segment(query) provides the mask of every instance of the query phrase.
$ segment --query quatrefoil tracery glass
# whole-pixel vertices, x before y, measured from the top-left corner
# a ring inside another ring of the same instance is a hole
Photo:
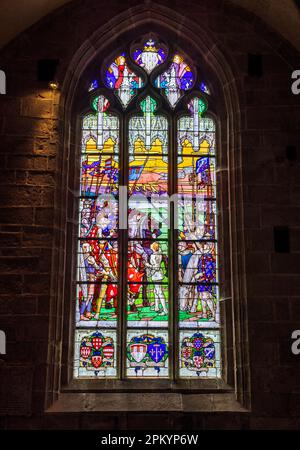
[[[187,91],[191,90],[195,86],[196,75],[195,70],[188,65],[181,54],[175,53],[167,68],[154,79],[154,86],[163,92],[170,106],[174,108]],[[128,57],[124,51],[113,60],[106,70],[104,80],[105,86],[114,91],[125,110],[139,90],[145,86],[143,78],[137,75],[132,68],[132,64],[128,65]],[[165,66],[167,60],[168,50],[166,45],[161,43],[152,37],[150,37],[141,44],[136,44],[132,52],[132,63],[143,69],[149,75],[160,66]],[[200,90],[208,95],[210,94],[209,87],[202,81],[199,86]],[[98,88],[100,84],[96,78],[89,86],[90,92]]]

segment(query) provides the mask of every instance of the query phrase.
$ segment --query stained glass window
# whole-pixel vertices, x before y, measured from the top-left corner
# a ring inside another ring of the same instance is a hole
[[[98,82],[99,81],[95,80],[90,84],[88,91],[90,92],[98,88]]]
[[[104,79],[90,81],[90,112],[82,116],[81,149],[81,177],[79,207],[80,213],[77,264],[77,284],[74,374],[76,378],[109,379],[133,379],[219,378],[221,373],[220,344],[221,346],[218,277],[216,163],[216,130],[214,121],[208,115],[207,97],[202,95],[204,88],[198,80],[199,91],[194,88],[197,78],[196,69],[191,69],[179,53],[168,55],[169,49],[157,39],[150,35],[120,55],[104,71]],[[119,99],[120,108],[110,108],[114,95]],[[130,54],[132,58],[129,63],[126,56]]]
[[[78,270],[75,353],[75,376],[84,377],[95,376],[116,376],[117,372],[116,360],[117,356],[116,346],[119,274],[118,253],[118,186],[119,164],[119,119],[109,112],[109,102],[103,95],[94,99],[92,105],[94,112],[83,117],[82,126],[81,186],[79,240],[78,245]]]

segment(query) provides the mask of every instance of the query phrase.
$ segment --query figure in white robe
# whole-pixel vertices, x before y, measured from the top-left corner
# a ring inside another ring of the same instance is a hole
[[[151,249],[153,252],[150,257],[148,263],[146,263],[147,273],[148,277],[151,277],[154,284],[154,290],[155,304],[154,308],[155,312],[160,312],[160,303],[162,307],[161,314],[165,315],[169,314],[166,305],[166,300],[164,294],[162,285],[156,283],[161,283],[164,278],[164,273],[161,266],[162,264],[162,255],[160,252],[160,247],[158,241],[151,244]]]

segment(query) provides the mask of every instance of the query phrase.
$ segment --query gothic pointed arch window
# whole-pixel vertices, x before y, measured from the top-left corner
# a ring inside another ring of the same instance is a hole
[[[109,379],[186,379],[217,378],[221,376],[218,270],[216,179],[216,126],[210,111],[211,90],[201,75],[201,68],[191,64],[187,56],[152,33],[113,55],[103,67],[102,76],[90,81],[87,93],[91,109],[81,117],[81,161],[80,210],[78,242],[74,374],[75,378]]]

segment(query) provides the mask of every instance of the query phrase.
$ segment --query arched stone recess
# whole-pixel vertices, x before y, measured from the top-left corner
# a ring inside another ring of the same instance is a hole
[[[235,392],[236,398],[244,407],[250,408],[250,377],[247,314],[247,300],[244,239],[242,153],[241,142],[241,114],[243,98],[239,71],[220,42],[216,42],[204,24],[200,25],[168,8],[152,2],[147,2],[124,11],[94,32],[75,53],[63,79],[58,80],[62,86],[59,110],[61,137],[60,152],[55,209],[56,227],[59,231],[56,244],[58,252],[53,253],[49,347],[46,408],[51,405],[62,391],[72,390],[73,338],[76,242],[77,226],[77,199],[79,184],[79,150],[80,134],[78,116],[85,105],[81,101],[87,93],[87,83],[96,66],[100,72],[101,64],[114,50],[148,32],[152,31],[181,49],[192,60],[197,60],[213,90],[213,94],[209,112],[215,118],[218,129],[218,149],[219,229],[219,235],[222,265],[220,278],[221,286],[221,305],[223,313],[223,373],[224,381],[223,385],[207,384],[202,387],[207,392]],[[82,381],[80,388],[81,393],[89,390],[89,386]]]

